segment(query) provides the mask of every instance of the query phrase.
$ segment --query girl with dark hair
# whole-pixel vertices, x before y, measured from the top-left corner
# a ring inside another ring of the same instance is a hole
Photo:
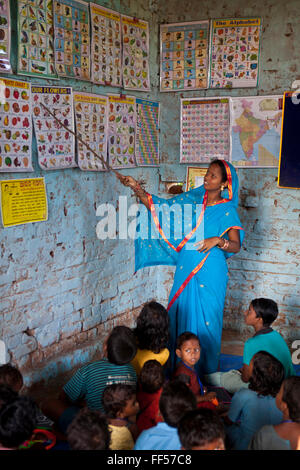
[[[230,448],[237,450],[246,450],[254,434],[263,426],[268,424],[277,425],[282,421],[282,413],[276,406],[275,397],[279,390],[284,379],[284,369],[280,361],[265,351],[260,351],[253,356],[250,365],[251,374],[249,384],[249,389],[242,389],[234,394],[226,420],[227,425],[226,432],[230,444]]]
[[[223,313],[228,276],[226,259],[239,251],[243,238],[243,230],[237,213],[238,197],[238,179],[234,167],[228,162],[221,160],[214,160],[210,164],[204,179],[203,185],[190,191],[180,194],[169,199],[165,199],[146,193],[132,176],[117,175],[123,185],[130,187],[149,211],[145,223],[150,222],[151,234],[147,239],[137,236],[135,243],[135,270],[148,266],[165,265],[176,265],[176,270],[167,308],[170,320],[170,346],[173,366],[176,362],[175,347],[176,339],[183,331],[190,331],[198,336],[202,349],[201,358],[197,366],[199,375],[214,373],[218,367],[221,344]],[[157,215],[161,216],[162,223]]]

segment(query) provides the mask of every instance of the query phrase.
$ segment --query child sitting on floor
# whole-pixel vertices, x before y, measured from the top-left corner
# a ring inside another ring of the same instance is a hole
[[[264,425],[253,437],[248,450],[299,450],[300,438],[300,376],[292,376],[285,379],[276,397],[276,404],[278,408],[283,414],[283,421],[277,425]]]
[[[134,441],[137,435],[136,420],[136,416],[139,410],[139,405],[136,399],[136,390],[131,386],[124,384],[114,384],[106,387],[103,393],[102,401],[105,412],[108,419],[109,426],[109,430],[111,434],[110,450],[132,450],[134,446]]]
[[[178,430],[180,440],[183,450],[225,450],[225,430],[221,419],[215,411],[208,409],[203,408],[195,410],[186,413],[179,423]]]
[[[72,450],[109,450],[110,438],[110,434],[106,417],[101,412],[93,410],[89,410],[88,408],[83,408],[74,419],[68,428],[67,435],[68,442]]]
[[[137,399],[140,409],[137,419],[137,424],[139,433],[154,426],[159,422],[163,421],[159,411],[159,402],[165,380],[163,368],[159,362],[155,360],[150,360],[145,362],[139,376]]]

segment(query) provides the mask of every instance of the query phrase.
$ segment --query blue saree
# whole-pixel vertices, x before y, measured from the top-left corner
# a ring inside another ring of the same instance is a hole
[[[176,358],[175,353],[176,338],[185,331],[191,331],[198,336],[201,347],[201,356],[197,368],[199,375],[215,372],[218,367],[221,344],[223,313],[228,277],[228,270],[226,260],[234,253],[226,253],[216,246],[207,253],[200,252],[194,247],[195,242],[214,236],[221,236],[228,239],[227,232],[232,228],[239,229],[241,245],[244,236],[237,210],[238,200],[238,179],[234,168],[229,162],[224,162],[227,171],[228,187],[222,193],[222,200],[214,205],[206,206],[207,194],[203,186],[169,199],[160,198],[153,195],[147,195],[151,211],[147,211],[148,225],[152,230],[145,239],[139,232],[142,226],[137,226],[137,236],[135,242],[135,266],[137,270],[143,267],[157,265],[176,265],[176,270],[167,308],[170,319],[170,354],[174,367]]]

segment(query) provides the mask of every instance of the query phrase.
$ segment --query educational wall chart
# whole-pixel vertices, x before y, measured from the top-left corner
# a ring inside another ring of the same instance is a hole
[[[149,25],[146,21],[122,15],[121,17],[122,25],[123,60],[123,87],[126,89],[146,91],[150,91],[149,57]]]
[[[107,157],[107,125],[108,103],[108,98],[105,96],[78,92],[74,92],[74,101],[75,113],[76,131],[83,141],[87,143],[92,150],[99,155],[106,161]],[[77,141],[78,166],[82,170],[99,171],[106,170],[100,159],[99,159],[79,141]]]
[[[54,44],[55,54],[55,64],[58,75],[76,79],[90,80],[90,54],[89,11],[88,4],[80,0],[53,0],[54,24],[54,30],[55,40]]]
[[[204,89],[208,87],[208,45],[209,21],[204,21],[185,23],[177,23],[161,25],[160,30],[160,54],[161,58],[160,69],[160,91],[175,91]]]
[[[282,103],[283,99],[282,95],[274,95],[272,96],[263,96],[231,98],[231,128],[232,150],[231,160],[234,165],[247,167],[277,167],[279,160],[282,113]]]
[[[205,163],[210,162],[213,158],[217,158],[226,160],[230,160],[230,140],[229,136],[230,114],[229,99],[217,97],[215,98],[203,98],[181,99],[181,129],[180,152],[180,163],[186,163],[190,162]]]
[[[37,142],[38,154],[38,162],[40,167],[45,170],[63,169],[77,166],[75,159],[75,139],[73,135],[62,127],[41,105],[42,103],[66,126],[74,132],[73,96],[71,87],[49,87],[32,85],[31,88],[33,108],[33,120]]]
[[[0,71],[4,73],[12,73],[12,70],[10,60],[11,38],[10,39],[11,34],[10,17],[10,4],[9,0],[1,0],[0,3]]]
[[[210,41],[210,88],[216,88],[256,87],[258,83],[258,77],[261,31],[261,18],[245,18],[243,19],[216,19],[212,21]]]
[[[52,0],[18,0],[18,52],[17,73],[32,76],[42,76],[46,78],[57,78],[54,61],[54,39]]]
[[[120,14],[96,4],[90,3],[92,40],[91,41],[91,81],[103,85],[118,86],[119,88],[122,84],[122,72],[121,29],[121,18]]]
[[[110,165],[114,168],[136,167],[135,154],[135,140],[136,118],[136,99],[132,96],[109,95],[109,102],[108,135],[108,152]]]
[[[7,172],[33,171],[31,155],[32,141],[32,121],[30,83],[1,78],[0,83],[1,95],[0,102],[0,172]]]
[[[159,165],[159,103],[151,101],[139,99],[136,99],[137,120],[136,127],[135,157],[138,166],[155,166]]]

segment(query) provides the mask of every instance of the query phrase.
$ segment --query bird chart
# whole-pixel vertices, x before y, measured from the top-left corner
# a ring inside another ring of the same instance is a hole
[[[180,163],[187,163],[191,162],[198,163],[208,163],[215,158],[229,160],[230,156],[230,103],[228,98],[214,97],[216,98],[203,98],[181,99],[181,130],[180,153]]]
[[[155,166],[159,165],[159,103],[151,101],[139,99],[137,97],[136,102],[137,118],[136,131],[135,154],[137,165],[142,166]]]
[[[33,171],[31,154],[32,142],[32,121],[30,84],[26,82],[1,78],[0,83],[1,94],[0,95],[0,171],[7,172]]]
[[[9,0],[0,0],[0,71],[3,73],[12,73],[11,62],[10,64],[11,41],[11,35],[10,12],[10,5]]]
[[[203,89],[208,88],[208,53],[209,31],[209,20],[196,22],[165,24],[160,27],[160,92],[191,90]]]
[[[257,87],[259,75],[259,63],[261,32],[261,18],[246,18],[244,19],[220,19],[212,20],[212,24],[210,42],[210,88],[216,88]]]
[[[74,132],[73,97],[72,88],[68,87],[49,87],[32,85],[31,89],[33,113],[33,119],[38,151],[38,162],[40,167],[45,170],[63,169],[77,166],[75,159],[75,137],[68,131],[47,112],[40,103],[45,105],[64,125]]]
[[[89,9],[88,4],[79,0],[54,0],[53,6],[54,18],[54,34],[55,64],[58,75],[66,77],[84,80],[90,80],[90,58]]]
[[[42,76],[46,78],[57,78],[54,59],[54,34],[53,23],[52,0],[18,0],[18,51],[17,74],[33,76]]]
[[[87,143],[92,150],[106,161],[107,157],[107,128],[108,98],[105,96],[78,92],[74,92],[75,121],[77,134],[83,141]],[[77,145],[78,165],[81,170],[86,171],[102,171],[106,169],[100,160],[87,148],[77,139]]]
[[[123,87],[127,89],[145,91],[150,91],[149,52],[149,25],[146,21],[122,15],[121,17],[122,25],[123,58]]]
[[[109,102],[108,129],[108,146],[109,164],[114,168],[123,168],[134,167],[136,166],[135,155],[135,140],[136,118],[136,99],[132,96],[109,95]]]
[[[120,14],[112,10],[107,9],[99,5],[90,3],[92,40],[91,41],[91,81],[98,84],[121,87],[122,83],[122,78],[121,23],[121,18]]]

